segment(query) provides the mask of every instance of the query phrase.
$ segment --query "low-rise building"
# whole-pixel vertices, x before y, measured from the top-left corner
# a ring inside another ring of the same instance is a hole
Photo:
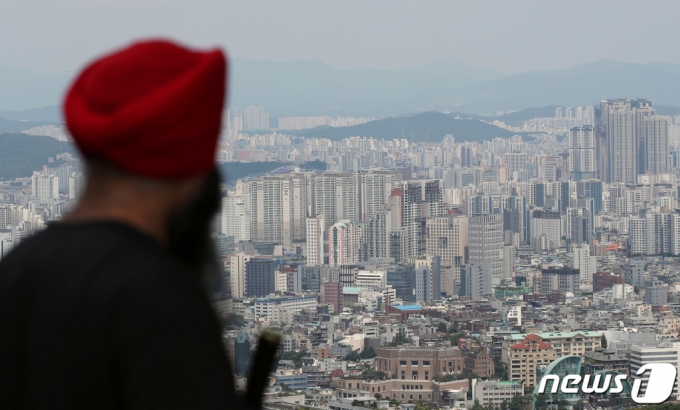
[[[543,332],[535,334],[540,338],[540,340],[549,344],[553,348],[558,357],[569,355],[575,355],[583,357],[588,352],[593,351],[601,346],[601,333],[596,331],[579,331],[569,332]],[[511,345],[525,339],[526,334],[510,334],[503,343],[504,351]],[[502,361],[506,361],[505,354]]]
[[[629,362],[627,355],[623,354],[618,354],[614,351],[611,351],[600,348],[595,351],[587,352],[584,356],[583,368],[585,374],[592,374],[604,370],[612,370],[622,374],[628,374]]]
[[[477,401],[484,406],[491,404],[498,406],[502,402],[512,399],[513,395],[524,395],[524,387],[522,383],[517,381],[481,381],[473,380],[472,389],[472,398],[473,402]]]
[[[494,375],[495,371],[493,360],[486,347],[484,347],[475,352],[468,352],[464,358],[464,372],[470,374],[475,374],[482,378],[488,378]]]
[[[520,382],[527,386],[533,387],[538,380],[536,372],[537,368],[542,365],[547,365],[558,357],[556,352],[551,345],[541,340],[541,337],[535,334],[526,335],[524,340],[518,343],[508,346],[506,354],[510,380],[516,382]]]
[[[463,361],[460,350],[455,347],[405,347],[401,348],[378,348],[377,355],[374,360],[374,364],[377,371],[381,371],[386,373],[388,378],[395,377],[399,380],[431,380],[435,377],[442,375],[461,373],[463,366]]]
[[[366,380],[355,378],[344,378],[338,381],[337,394],[338,398],[345,398],[367,396],[373,398],[376,393],[378,393],[385,398],[397,400],[403,402],[413,402],[420,401],[441,403],[445,390],[453,390],[468,389],[469,383],[467,379],[444,382],[440,382],[431,380],[401,380],[397,379],[377,380]]]

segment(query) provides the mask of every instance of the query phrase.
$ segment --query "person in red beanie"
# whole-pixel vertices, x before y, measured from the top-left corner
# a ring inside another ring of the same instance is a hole
[[[223,409],[238,405],[233,383],[233,375],[223,347],[221,330],[201,281],[215,265],[208,234],[210,221],[220,205],[219,178],[214,161],[225,95],[226,59],[221,51],[193,51],[166,41],[151,41],[136,44],[92,62],[78,77],[65,97],[64,110],[67,126],[86,161],[87,184],[79,204],[61,223],[55,224],[18,245],[0,264],[0,409]]]

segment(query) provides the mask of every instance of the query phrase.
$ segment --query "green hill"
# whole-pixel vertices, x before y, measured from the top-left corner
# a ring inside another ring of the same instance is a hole
[[[508,138],[517,134],[512,132],[476,119],[456,119],[452,116],[437,112],[428,112],[410,116],[387,118],[349,127],[318,127],[313,129],[290,132],[296,135],[307,137],[325,138],[333,140],[340,140],[351,136],[370,137],[388,140],[405,138],[414,142],[440,142],[445,135],[452,134],[457,142],[468,141],[478,141],[491,140],[495,138]]]
[[[19,177],[28,177],[32,175],[32,172],[42,169],[43,165],[47,165],[49,157],[56,157],[56,155],[67,152],[73,154],[77,153],[76,149],[72,144],[58,141],[50,137],[42,136],[35,136],[23,134],[0,134],[0,178],[5,179],[13,179]]]

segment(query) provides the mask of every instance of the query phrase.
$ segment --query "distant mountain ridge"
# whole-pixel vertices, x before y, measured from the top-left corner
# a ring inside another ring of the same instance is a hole
[[[593,105],[605,98],[648,98],[656,106],[680,107],[680,64],[653,62],[645,64],[624,63],[611,60],[603,60],[579,65],[563,70],[531,71],[508,76],[496,71],[476,68],[454,58],[446,58],[420,67],[395,70],[347,70],[339,69],[315,60],[298,60],[283,62],[231,59],[228,106],[263,105],[272,118],[291,116],[323,116],[389,117],[411,113],[434,111],[462,112],[472,114],[491,114],[500,111],[521,110],[533,107]],[[39,74],[0,65],[0,117],[7,119],[53,121],[60,119],[59,111],[49,107],[59,105],[70,78],[65,75]],[[29,114],[5,113],[35,107],[48,107],[44,110],[31,113],[31,118],[18,118]]]
[[[445,135],[452,134],[456,142],[490,140],[496,138],[507,138],[519,134],[490,124],[477,119],[457,119],[452,116],[437,112],[425,112],[417,115],[387,118],[349,127],[319,127],[311,129],[284,133],[307,137],[325,138],[337,141],[349,137],[355,136],[389,140],[396,139],[406,139],[412,142],[440,142]]]
[[[13,179],[19,177],[27,177],[31,176],[33,172],[42,169],[43,165],[47,165],[49,157],[56,157],[56,155],[67,152],[76,155],[77,151],[74,145],[66,142],[62,142],[50,137],[42,136],[36,136],[17,133],[11,134],[0,134],[0,178],[7,179]]]

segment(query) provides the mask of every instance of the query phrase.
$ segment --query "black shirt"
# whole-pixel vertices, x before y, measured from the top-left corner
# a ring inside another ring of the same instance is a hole
[[[112,222],[55,225],[20,244],[0,264],[0,409],[219,409],[235,407],[233,378],[222,342],[219,324],[197,278],[183,269],[151,238],[125,225]]]

